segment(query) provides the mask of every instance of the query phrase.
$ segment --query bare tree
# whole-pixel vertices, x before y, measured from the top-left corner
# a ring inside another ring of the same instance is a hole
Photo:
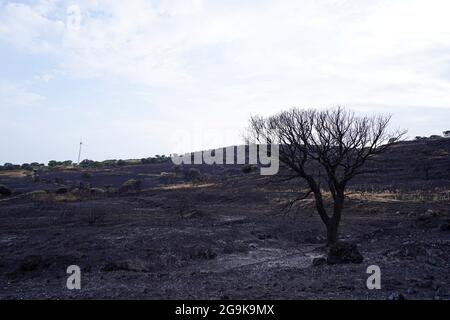
[[[361,167],[370,159],[401,139],[405,131],[388,132],[388,125],[392,116],[358,116],[354,113],[341,107],[322,111],[293,109],[268,117],[255,116],[250,119],[250,139],[258,143],[269,144],[280,144],[280,161],[288,167],[292,178],[298,177],[304,180],[309,189],[304,197],[300,197],[294,201],[303,199],[310,194],[314,195],[316,209],[327,230],[327,241],[329,245],[337,243],[338,230],[344,206],[345,192],[348,182],[357,175],[361,173]],[[333,206],[332,212],[328,213],[324,203],[323,190],[328,189],[332,196]]]

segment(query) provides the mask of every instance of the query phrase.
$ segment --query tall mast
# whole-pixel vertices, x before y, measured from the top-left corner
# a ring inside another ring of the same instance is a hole
[[[78,158],[77,165],[81,164],[80,163],[81,154],[82,148],[82,144],[83,144],[80,138],[79,149]]]

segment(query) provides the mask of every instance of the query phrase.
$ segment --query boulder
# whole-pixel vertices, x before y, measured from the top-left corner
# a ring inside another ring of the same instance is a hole
[[[327,259],[323,257],[315,257],[312,262],[313,266],[321,266],[326,264],[327,263]]]
[[[397,300],[395,301],[401,300],[405,300],[405,298],[403,294],[395,292],[396,293],[392,293],[388,298],[388,300]]]
[[[330,247],[327,259],[327,264],[343,264],[352,263],[359,264],[363,262],[363,257],[357,248],[356,244],[344,242],[338,242]]]
[[[60,195],[68,193],[68,188],[64,187],[62,187],[58,188],[55,192],[56,194]]]
[[[0,185],[0,196],[10,196],[12,195],[12,191],[10,189],[3,185]]]

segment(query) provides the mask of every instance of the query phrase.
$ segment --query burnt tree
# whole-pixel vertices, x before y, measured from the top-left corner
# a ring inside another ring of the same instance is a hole
[[[266,144],[279,144],[279,160],[289,168],[289,175],[293,178],[298,177],[303,179],[309,189],[306,195],[314,194],[315,207],[327,230],[327,241],[329,245],[336,243],[338,238],[338,229],[344,207],[345,191],[349,181],[361,172],[361,167],[374,156],[384,151],[390,146],[400,140],[404,133],[399,131],[389,132],[388,127],[391,117],[383,115],[375,116],[358,116],[353,112],[339,107],[322,111],[293,109],[268,117],[255,116],[250,119],[250,138],[257,143]],[[324,204],[323,190],[328,190],[331,194],[333,205],[332,210],[327,210]],[[300,196],[296,201],[305,198]]]

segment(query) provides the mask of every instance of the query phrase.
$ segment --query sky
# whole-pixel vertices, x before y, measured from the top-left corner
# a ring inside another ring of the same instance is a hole
[[[95,160],[141,158],[161,154],[179,153],[243,143],[242,134],[252,114],[270,115],[292,107],[321,109],[341,105],[362,114],[391,113],[393,128],[408,129],[408,137],[442,134],[450,125],[450,0],[440,0],[156,0],[10,1],[0,0],[0,163],[46,162],[50,160],[77,160],[80,139],[84,144],[81,157]]]

